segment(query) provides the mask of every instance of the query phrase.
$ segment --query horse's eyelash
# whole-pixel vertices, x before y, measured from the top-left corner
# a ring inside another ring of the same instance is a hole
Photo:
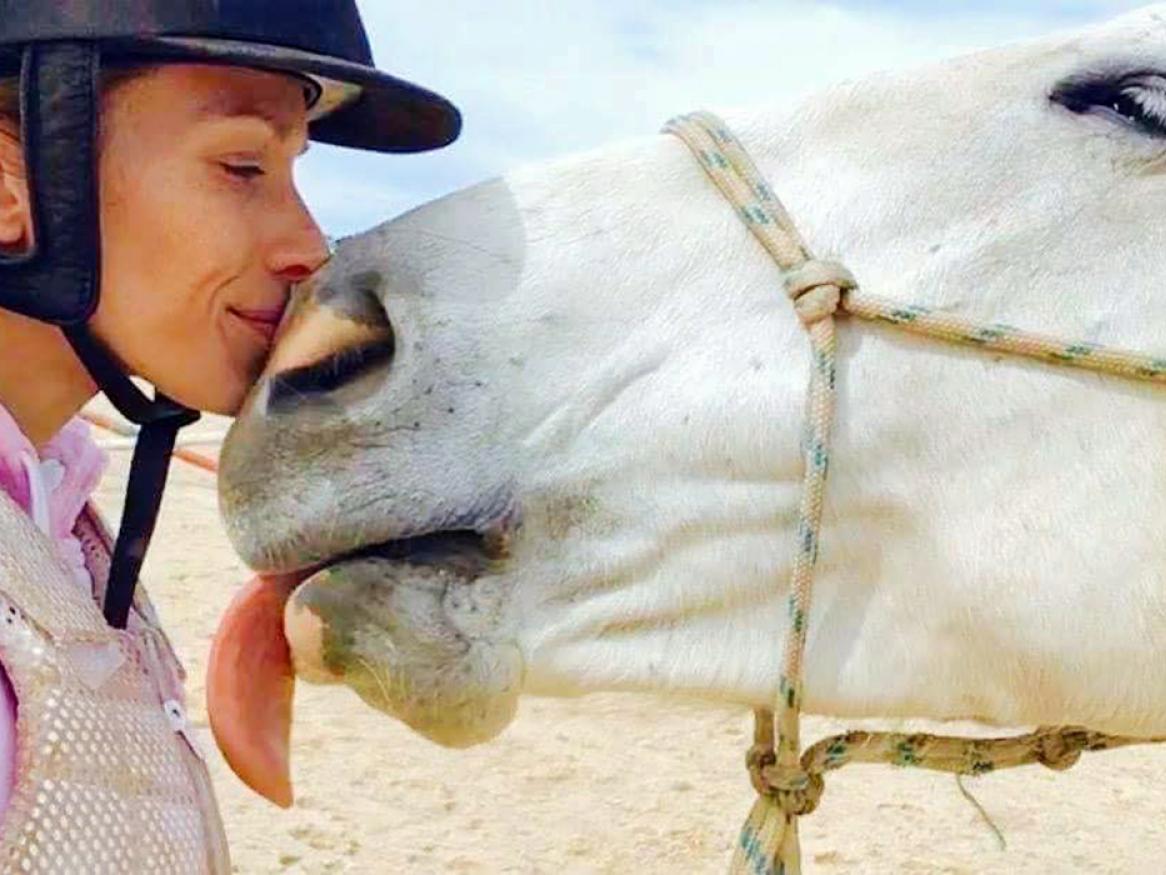
[[[1166,82],[1157,81],[1153,83],[1141,83],[1124,87],[1121,93],[1138,104],[1142,111],[1166,125]]]

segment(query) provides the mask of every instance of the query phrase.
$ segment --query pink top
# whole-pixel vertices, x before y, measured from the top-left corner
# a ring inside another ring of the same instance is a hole
[[[104,472],[107,462],[106,454],[91,440],[88,424],[74,418],[38,452],[8,412],[0,404],[0,487],[15,503],[26,511],[40,529],[51,539],[80,586],[92,592],[92,579],[86,567],[81,545],[73,532],[79,516]],[[7,808],[15,778],[17,702],[11,685],[0,665],[0,819]]]

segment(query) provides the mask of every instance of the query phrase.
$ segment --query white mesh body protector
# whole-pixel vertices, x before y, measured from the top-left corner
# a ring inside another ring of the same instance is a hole
[[[181,669],[144,596],[139,596],[127,631],[107,626],[95,600],[76,583],[45,537],[7,497],[0,491],[0,657],[18,699],[16,778],[10,803],[0,828],[0,873],[177,875],[230,872],[226,844],[206,768],[184,724]],[[77,529],[100,595],[108,565],[109,539],[91,510],[84,511]]]

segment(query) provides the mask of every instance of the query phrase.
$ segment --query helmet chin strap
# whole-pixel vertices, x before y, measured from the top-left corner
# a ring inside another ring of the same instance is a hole
[[[113,554],[103,610],[108,623],[117,628],[126,627],[140,569],[155,526],[177,431],[198,419],[198,414],[157,393],[152,400],[138,389],[112,354],[94,337],[87,324],[99,301],[101,259],[97,177],[98,119],[100,93],[100,51],[96,45],[82,40],[31,44],[24,50],[21,77],[22,132],[33,222],[33,246],[19,257],[0,257],[0,306],[60,327],[86,369],[121,414],[141,427],[132,463],[124,511]]]
[[[177,433],[181,428],[198,420],[200,415],[157,392],[152,400],[142,393],[124,372],[119,364],[84,325],[63,328],[65,335],[85,367],[120,413],[140,427],[132,461],[122,519],[114,549],[104,601],[103,612],[108,623],[115,628],[125,628],[142,564],[152,537],[164,490]]]

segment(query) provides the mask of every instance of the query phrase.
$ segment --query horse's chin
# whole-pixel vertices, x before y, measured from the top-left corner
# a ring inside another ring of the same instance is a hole
[[[351,688],[370,706],[396,718],[433,741],[450,747],[464,747],[488,741],[498,735],[514,718],[524,667],[518,646],[503,635],[504,590],[501,577],[485,572],[484,559],[470,538],[456,533],[415,545],[406,559],[364,554],[341,560],[308,577],[289,598],[285,613],[285,629],[297,675],[308,682],[340,683]]]

